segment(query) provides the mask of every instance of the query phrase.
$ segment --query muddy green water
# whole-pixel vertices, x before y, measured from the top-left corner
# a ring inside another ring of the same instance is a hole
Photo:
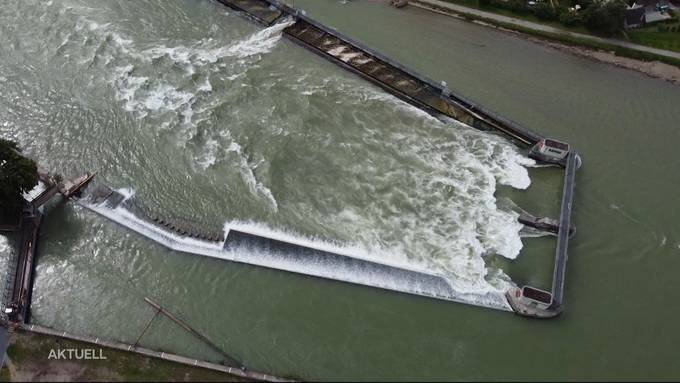
[[[471,298],[500,292],[511,283],[550,287],[554,238],[520,238],[510,208],[513,204],[539,214],[557,214],[562,172],[533,168],[509,143],[456,124],[436,121],[286,40],[279,40],[276,28],[264,31],[220,5],[207,0],[139,1],[3,1],[0,10],[0,135],[16,139],[46,167],[70,176],[84,170],[99,170],[99,180],[114,187],[131,189],[147,205],[207,223],[244,222],[255,230],[274,231],[444,273]],[[577,231],[569,251],[565,314],[553,321],[527,320],[502,312],[420,298],[172,252],[75,205],[51,206],[42,235],[33,302],[33,322],[78,333],[133,342],[154,312],[143,303],[143,296],[155,296],[253,369],[310,379],[494,379],[678,377],[677,330],[680,255],[679,162],[680,87],[632,72],[570,56],[486,28],[413,9],[395,10],[375,1],[294,0],[311,15],[536,131],[569,141],[582,155],[585,165],[579,172],[574,218]],[[140,342],[145,346],[217,361],[220,357],[162,318]],[[3,238],[0,251],[6,257],[8,246]]]

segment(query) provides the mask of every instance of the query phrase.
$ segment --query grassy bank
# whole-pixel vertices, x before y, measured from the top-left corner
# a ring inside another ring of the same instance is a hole
[[[658,25],[627,31],[626,33],[630,41],[639,44],[672,51],[680,52],[680,32],[660,31],[658,30],[659,26]],[[680,30],[680,21],[672,24],[666,24],[665,27],[674,27]]]
[[[492,5],[484,6],[479,5],[479,0],[442,0],[442,1],[475,9],[514,18],[542,24],[567,31],[587,34],[591,34],[584,26],[580,25],[572,27],[567,27],[559,22],[540,19],[532,13],[526,12],[515,12],[508,9],[496,7]]]
[[[216,381],[236,382],[244,379],[212,371],[183,365],[101,347],[101,354],[107,359],[103,360],[61,360],[49,359],[50,350],[69,349],[85,350],[95,348],[94,355],[99,355],[100,349],[89,344],[36,334],[20,332],[12,334],[5,364],[0,372],[0,381]]]
[[[455,11],[445,8],[428,5],[427,6],[440,12],[461,17],[471,21],[477,21],[533,36],[573,46],[583,47],[610,52],[622,57],[626,57],[643,61],[657,61],[678,67],[680,67],[680,59],[673,58],[627,48],[564,34],[541,31],[495,20],[468,13]],[[476,1],[474,0],[461,0],[464,1]]]

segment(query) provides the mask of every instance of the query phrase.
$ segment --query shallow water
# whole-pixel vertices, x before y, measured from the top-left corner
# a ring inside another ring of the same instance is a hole
[[[532,164],[507,142],[454,123],[437,121],[280,37],[280,26],[264,30],[210,1],[10,1],[0,11],[0,134],[15,138],[47,167],[67,175],[96,169],[100,181],[117,188],[130,188],[140,202],[178,217],[213,224],[236,222],[258,230],[345,248],[360,254],[445,273],[458,291],[474,294],[501,293],[510,283],[550,286],[554,239],[520,239],[512,205],[543,214],[556,214],[561,190],[560,171],[523,168]],[[461,92],[538,131],[569,140],[582,154],[586,165],[579,174],[575,216],[578,232],[572,247],[567,280],[567,313],[552,322],[525,321],[507,314],[174,253],[75,205],[52,206],[44,228],[33,303],[34,322],[56,328],[133,342],[152,314],[141,298],[155,296],[252,368],[307,378],[400,377],[437,378],[579,376],[667,376],[678,372],[673,361],[672,307],[665,305],[677,286],[671,271],[680,258],[680,234],[672,224],[679,218],[672,201],[679,182],[656,165],[663,157],[668,170],[680,167],[673,151],[679,117],[671,101],[680,99],[678,88],[637,74],[582,60],[480,27],[414,10],[396,11],[375,2],[294,1],[310,13]],[[219,357],[166,321],[159,321],[143,339],[142,345],[215,360]],[[532,363],[518,349],[540,351]],[[642,322],[651,324],[648,330],[632,331]],[[641,360],[634,369],[628,360]]]

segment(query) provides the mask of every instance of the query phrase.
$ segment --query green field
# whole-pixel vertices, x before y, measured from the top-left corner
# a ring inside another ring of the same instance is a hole
[[[651,26],[649,27],[643,28],[636,30],[628,31],[627,34],[630,40],[631,41],[639,44],[672,51],[680,52],[680,32],[659,32],[656,26]],[[676,25],[680,30],[680,22],[673,25]]]

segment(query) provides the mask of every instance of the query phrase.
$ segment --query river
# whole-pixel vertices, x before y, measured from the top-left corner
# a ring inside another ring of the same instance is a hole
[[[555,238],[520,238],[512,205],[538,214],[557,215],[561,189],[561,171],[534,167],[508,141],[450,122],[440,122],[280,37],[280,25],[264,30],[217,3],[206,0],[80,1],[5,1],[0,14],[0,136],[14,138],[46,167],[69,176],[96,169],[99,182],[127,190],[147,205],[179,217],[214,224],[240,225],[336,247],[365,256],[416,266],[447,275],[470,300],[501,292],[510,284],[550,287]],[[397,10],[375,1],[291,0],[315,17],[533,130],[571,142],[585,161],[578,174],[574,218],[577,231],[569,251],[565,314],[552,321],[528,320],[502,312],[405,295],[171,252],[74,204],[52,206],[42,232],[33,303],[33,321],[53,328],[133,342],[154,313],[142,299],[150,295],[181,315],[252,369],[307,379],[407,378],[438,379],[677,377],[680,368],[676,361],[679,283],[674,276],[680,264],[680,210],[677,206],[680,87],[640,74],[571,56],[494,30],[412,8]],[[141,339],[144,346],[217,361],[220,357],[163,318]]]

